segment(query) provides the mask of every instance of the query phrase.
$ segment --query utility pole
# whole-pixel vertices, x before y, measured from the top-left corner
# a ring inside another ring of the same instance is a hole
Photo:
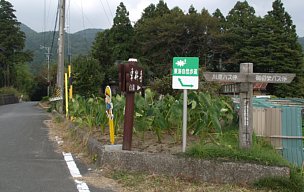
[[[50,55],[51,55],[50,51],[50,47],[40,46],[41,49],[46,49],[47,51],[47,53],[45,53],[47,57],[47,81],[48,85],[47,90],[47,95],[49,98],[50,94],[50,71],[49,73],[50,69],[49,71],[50,67]]]
[[[57,78],[57,86],[60,91],[60,97],[62,97],[62,99],[61,103],[59,107],[59,112],[62,113],[63,113],[63,109],[64,83],[64,37],[65,19],[65,0],[60,0],[60,9],[59,26],[59,30],[58,49],[58,59]]]

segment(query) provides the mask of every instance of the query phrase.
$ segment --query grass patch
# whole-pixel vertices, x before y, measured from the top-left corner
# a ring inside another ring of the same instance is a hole
[[[285,166],[290,167],[291,172],[289,178],[283,177],[269,177],[261,179],[254,183],[254,187],[261,189],[289,192],[304,192],[304,174],[303,169],[292,167],[290,163],[286,160],[267,142],[262,138],[254,137],[253,142],[253,147],[249,150],[243,150],[238,147],[238,134],[237,130],[230,130],[225,132],[221,135],[214,136],[211,143],[209,139],[201,143],[192,145],[186,152],[186,156],[191,157],[207,159],[212,159],[232,161],[247,162],[255,163],[264,165],[281,166]]]
[[[304,192],[304,183],[303,170],[296,168],[292,167],[294,168],[291,168],[290,178],[280,177],[272,177],[261,179],[253,184],[253,185],[259,189],[270,189],[275,191],[290,192]]]
[[[261,138],[254,137],[253,142],[253,147],[249,150],[243,150],[239,148],[238,138],[238,134],[237,130],[230,130],[225,132],[221,135],[217,135],[213,136],[212,142],[206,142],[211,140],[209,139],[193,145],[186,151],[186,156],[199,158],[210,159],[214,159],[234,161],[248,162],[261,164],[266,165],[289,166],[288,161],[284,159],[277,151],[275,151],[271,145]]]

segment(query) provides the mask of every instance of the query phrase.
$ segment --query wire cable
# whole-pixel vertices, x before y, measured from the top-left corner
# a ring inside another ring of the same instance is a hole
[[[67,35],[68,51],[68,61],[70,65],[71,63],[71,48],[70,33],[71,35],[70,28],[71,24],[70,20],[71,22],[70,11],[70,6],[71,0],[68,1],[67,16]]]
[[[47,34],[45,34],[46,28],[46,0],[44,0],[44,8],[43,23],[43,31],[42,29],[43,35],[43,45],[45,48],[46,43],[46,39],[45,35]]]
[[[103,9],[108,21],[108,22],[111,27],[111,23],[107,13],[103,4],[101,0],[98,1],[101,3]]]
[[[83,31],[83,40],[84,38],[86,48],[89,49],[87,38],[87,36],[85,24],[85,20],[84,17],[85,19],[84,15],[83,6],[83,1],[81,0],[81,5],[82,17]]]
[[[89,25],[90,26],[94,26],[95,23],[92,23],[89,18],[88,18],[84,12],[83,12],[82,16],[84,21],[85,19],[86,21]],[[77,5],[79,9],[80,12],[82,9],[81,5],[80,5],[77,3],[74,4]]]
[[[108,0],[106,0],[109,11],[110,9],[110,13],[112,17],[113,19],[114,17],[112,11],[109,5]]]
[[[51,54],[53,49],[54,44],[56,31],[57,27],[58,16],[59,14],[60,4],[60,0],[58,0],[57,12],[56,15],[55,24],[53,32],[52,42],[51,47],[51,52],[50,50]]]
[[[81,0],[81,7],[82,19],[82,23],[83,27],[82,25],[83,29],[85,29],[84,14],[83,5],[83,1]]]

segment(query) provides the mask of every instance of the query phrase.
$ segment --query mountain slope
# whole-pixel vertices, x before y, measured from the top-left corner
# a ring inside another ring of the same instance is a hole
[[[42,32],[38,33],[27,26],[21,23],[20,29],[24,32],[26,36],[25,49],[32,51],[34,56],[33,61],[29,64],[33,72],[38,72],[46,63],[46,57],[45,53],[48,51],[42,47],[52,47],[51,58],[51,63],[57,63],[57,48],[58,32],[54,33],[50,31],[48,32]],[[79,55],[84,55],[89,53],[92,44],[95,39],[96,34],[101,31],[104,31],[101,29],[88,29],[71,34],[65,34],[65,56],[68,60],[68,38],[70,42],[70,52],[72,57]],[[51,46],[53,42],[53,47]]]

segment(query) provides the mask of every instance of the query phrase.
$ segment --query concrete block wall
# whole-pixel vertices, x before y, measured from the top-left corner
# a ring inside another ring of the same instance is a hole
[[[173,155],[157,154],[134,151],[126,151],[122,150],[118,151],[106,151],[104,147],[96,140],[89,137],[87,145],[90,155],[97,155],[97,164],[102,167],[108,167],[117,170],[136,171],[150,173],[160,174],[194,180],[207,182],[218,183],[245,184],[249,184],[259,179],[272,176],[290,177],[290,169],[286,167],[268,166],[255,164],[236,162],[229,162],[191,158],[187,158]],[[76,131],[79,137],[83,137],[84,134],[80,131]]]

